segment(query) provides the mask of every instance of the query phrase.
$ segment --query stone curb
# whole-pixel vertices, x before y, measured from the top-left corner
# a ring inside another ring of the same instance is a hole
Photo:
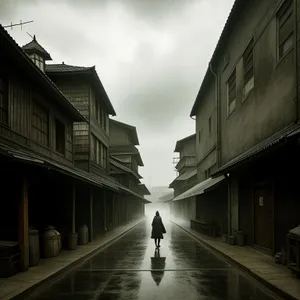
[[[45,278],[33,285],[28,288],[17,295],[16,295],[9,299],[16,300],[23,300],[30,296],[29,295],[37,290],[43,286],[44,284],[56,279],[61,275],[64,273],[70,272],[71,270],[75,268],[79,265],[93,256],[98,252],[102,250],[107,247],[120,238],[139,225],[147,219],[143,218],[135,224],[130,227],[124,231],[121,232],[115,236],[110,239],[106,241],[98,247],[90,252],[67,265],[55,273]]]
[[[169,220],[173,223],[182,229],[197,240],[203,244],[213,252],[221,256],[231,264],[238,268],[242,271],[250,275],[255,279],[261,283],[267,288],[271,291],[276,294],[280,297],[287,300],[298,300],[300,299],[296,298],[284,291],[274,285],[270,283],[253,272],[247,267],[235,260],[231,257],[216,248],[191,231],[188,230],[184,227],[178,224],[172,220]]]

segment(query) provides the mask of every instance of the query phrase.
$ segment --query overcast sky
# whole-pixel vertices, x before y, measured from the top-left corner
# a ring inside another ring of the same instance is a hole
[[[178,154],[173,153],[176,141],[195,132],[195,121],[188,117],[214,49],[234,1],[230,0],[0,0],[0,24],[5,25],[22,21],[35,21],[22,28],[18,27],[7,30],[21,47],[32,40],[28,34],[35,34],[38,42],[49,52],[53,59],[52,63],[62,63],[86,66],[95,65],[100,78],[117,114],[115,119],[137,127],[140,143],[140,150],[145,166],[139,169],[147,186],[167,186],[175,177],[174,166],[171,159]]]

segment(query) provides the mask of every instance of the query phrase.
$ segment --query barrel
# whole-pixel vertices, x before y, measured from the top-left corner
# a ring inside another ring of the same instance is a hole
[[[61,239],[60,234],[58,231],[57,232],[53,226],[50,226],[46,228],[43,234],[43,256],[46,258],[48,258],[56,256],[60,253],[61,245]]]
[[[89,239],[89,233],[88,226],[86,225],[81,226],[78,230],[78,245],[83,245],[88,243]]]
[[[40,260],[40,254],[39,235],[39,231],[33,228],[30,228],[29,231],[29,265],[30,267],[38,265]]]

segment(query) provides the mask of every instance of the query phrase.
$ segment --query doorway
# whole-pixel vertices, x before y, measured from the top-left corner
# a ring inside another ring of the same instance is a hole
[[[273,242],[274,220],[274,211],[273,206],[274,208],[273,186],[270,184],[264,184],[266,185],[256,187],[255,192],[255,199],[254,204],[255,208],[254,210],[255,214],[254,219],[255,217],[254,224],[255,228],[254,230],[255,234],[254,243],[254,247],[258,250],[270,255],[274,254],[273,253]]]

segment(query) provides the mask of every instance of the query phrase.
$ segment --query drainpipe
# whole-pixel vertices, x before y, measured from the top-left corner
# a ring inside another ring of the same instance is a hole
[[[209,68],[212,74],[215,78],[215,97],[216,101],[217,117],[216,143],[217,159],[217,168],[221,167],[220,166],[220,162],[221,158],[220,151],[220,106],[219,87],[219,80],[217,75],[213,70],[211,62],[209,64]]]
[[[297,29],[298,16],[297,12],[298,6],[298,1],[293,1],[294,3],[294,52],[295,66],[295,70],[296,88],[296,93],[295,97],[296,105],[297,118],[296,122],[298,122],[299,118],[300,110],[299,104],[300,105],[298,97],[299,89],[298,84],[298,48],[298,27]]]
[[[229,177],[229,173],[225,173],[224,175],[228,182],[228,240],[231,233],[231,182]]]

